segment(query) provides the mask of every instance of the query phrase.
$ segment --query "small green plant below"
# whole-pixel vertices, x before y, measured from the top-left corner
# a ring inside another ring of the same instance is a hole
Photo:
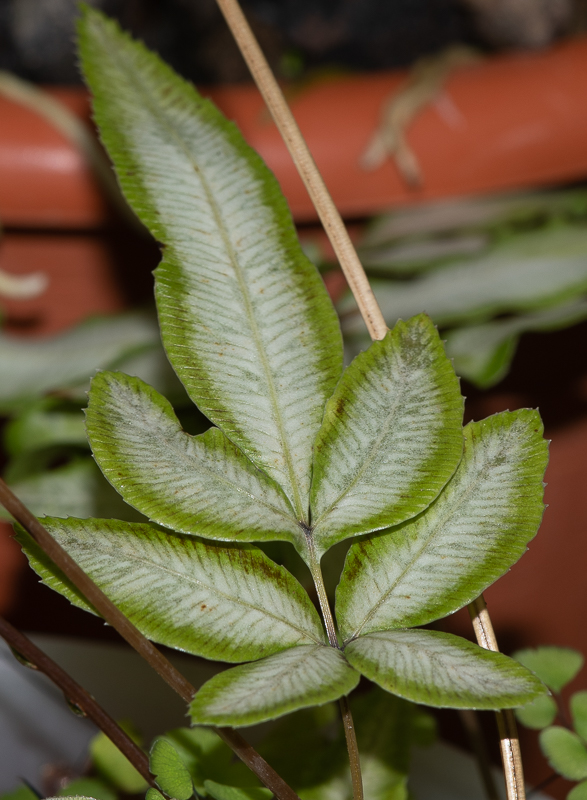
[[[539,648],[520,650],[514,653],[513,657],[536,674],[552,693],[538,698],[528,705],[516,711],[517,720],[526,727],[540,731],[539,741],[543,753],[549,764],[557,774],[569,780],[579,782],[567,795],[567,800],[585,800],[587,796],[587,691],[578,691],[571,696],[569,704],[570,716],[562,706],[561,691],[577,676],[585,661],[580,653],[568,648],[545,646]],[[560,724],[553,724],[558,718]]]
[[[247,726],[339,700],[352,760],[354,729],[346,698],[364,676],[387,692],[388,703],[411,701],[437,707],[496,709],[518,707],[545,694],[543,682],[517,661],[427,626],[473,601],[520,558],[541,523],[547,447],[537,411],[505,412],[462,428],[463,401],[457,378],[432,321],[423,313],[397,325],[342,370],[342,338],[335,311],[315,268],[302,253],[283,197],[273,176],[232,125],[166,66],[96,11],[85,9],[80,30],[82,63],[94,96],[96,118],[128,201],[165,250],[156,274],[156,298],[163,341],[169,360],[192,401],[215,426],[196,437],[185,433],[169,401],[141,379],[113,371],[98,372],[90,388],[86,428],[95,459],[111,485],[145,521],[46,517],[42,521],[51,534],[140,631],[154,641],[203,657],[233,664],[200,687],[188,709],[193,725]],[[17,535],[31,563],[45,583],[88,612],[95,610],[22,528]],[[162,789],[183,800],[190,786],[168,745],[155,745],[152,764]],[[311,578],[321,615],[297,579],[260,549],[273,542],[288,543]],[[349,547],[332,610],[322,573],[332,547],[345,541]],[[403,778],[392,793],[387,772],[369,798],[408,797]],[[243,796],[218,786],[208,775],[202,788],[218,800]],[[350,796],[349,782],[337,775],[337,799]],[[365,725],[378,718],[372,706]],[[369,771],[368,747],[362,765]]]

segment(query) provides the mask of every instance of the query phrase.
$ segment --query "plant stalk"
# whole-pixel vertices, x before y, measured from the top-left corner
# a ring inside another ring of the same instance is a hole
[[[350,237],[279,86],[239,5],[238,0],[217,0],[219,6],[290,154],[309,194],[327,234],[358,305],[372,339],[382,339],[387,331],[387,327]]]
[[[237,0],[216,0],[219,6],[247,65],[279,131],[309,194],[340,264],[372,339],[383,339],[388,329],[361,263],[338,211],[318,170],[294,117],[243,13]],[[521,800],[525,798],[520,750],[517,737],[503,737],[500,731],[508,800]],[[506,726],[509,731],[515,731],[515,722],[512,712],[499,712],[510,721]],[[496,650],[497,645],[488,613],[485,607],[484,619],[491,630]]]
[[[504,772],[508,800],[525,800],[526,796],[525,790],[521,752],[515,718],[511,708],[496,712],[497,723],[500,740],[500,748]],[[468,606],[478,644],[482,647],[495,652],[500,652],[491,621],[483,595],[481,595]]]
[[[347,697],[341,697],[339,703],[349,758],[354,800],[363,800],[363,787],[359,753],[354,723]],[[310,556],[309,563],[310,569],[318,597],[325,625],[330,646],[340,649],[339,643],[319,561],[316,556],[313,542],[308,534],[307,539]]]
[[[156,784],[149,770],[149,760],[144,752],[88,693],[61,668],[29,639],[0,615],[0,635],[16,652],[24,657],[35,668],[49,677],[62,691],[66,699],[79,708],[113,743],[125,756],[150,786],[156,788]]]
[[[78,589],[95,609],[149,664],[186,703],[190,703],[197,691],[187,680],[155,646],[136,628],[77,564],[0,478],[0,502],[31,536],[53,562]],[[278,800],[299,800],[298,796],[242,736],[232,729],[211,727],[219,736],[256,775],[263,784],[272,791]]]

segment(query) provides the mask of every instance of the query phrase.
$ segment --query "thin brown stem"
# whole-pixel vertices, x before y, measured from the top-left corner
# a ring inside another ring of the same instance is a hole
[[[501,754],[504,770],[506,787],[508,800],[525,800],[526,797],[520,746],[514,714],[509,708],[496,713],[497,724],[499,733]],[[482,595],[468,606],[478,644],[482,647],[495,652],[499,652],[497,641],[484,599]]]
[[[354,723],[347,697],[341,697],[339,701],[349,760],[353,790],[353,800],[363,800],[363,787],[359,753],[355,730]],[[323,579],[321,568],[312,543],[308,536],[308,543],[310,556],[309,561],[310,569],[318,597],[330,646],[339,649],[339,644],[331,609]]]
[[[190,703],[197,691],[187,680],[169,661],[119,610],[54,539],[44,527],[0,478],[0,502],[31,536],[54,563],[78,589],[99,614],[127,641],[186,703]],[[262,783],[274,793],[278,800],[299,800],[298,796],[240,734],[230,728],[219,728],[211,727],[235,753],[257,776]]]
[[[327,594],[319,561],[316,555],[311,536],[307,537],[309,556],[309,566],[312,577],[318,598],[329,642],[331,646],[339,649],[339,644],[331,609]]]
[[[217,0],[219,6],[287,147],[324,227],[358,305],[372,339],[382,339],[388,330],[362,266],[342,220],[279,86],[250,28],[237,0]]]
[[[116,746],[126,757],[150,786],[157,787],[150,773],[148,757],[144,752],[88,693],[59,666],[23,634],[0,615],[0,635],[18,654],[22,656],[37,669],[49,677],[64,694],[65,698],[81,710]]]
[[[354,724],[347,697],[346,696],[339,699],[339,701],[349,758],[354,800],[363,800],[363,786],[359,752]]]

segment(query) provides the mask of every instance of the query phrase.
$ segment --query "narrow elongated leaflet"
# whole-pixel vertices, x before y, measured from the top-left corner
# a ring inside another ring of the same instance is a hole
[[[364,675],[389,691],[411,701],[437,707],[488,709],[494,710],[522,705],[545,693],[545,687],[532,673],[517,662],[501,654],[486,650],[462,638],[442,632],[426,630],[401,630],[371,633],[354,640],[347,645],[344,652],[349,662]]]
[[[103,372],[93,379],[87,416],[87,428],[94,455],[104,474],[125,500],[155,522],[178,531],[226,541],[253,541],[281,539],[303,544],[304,535],[296,520],[291,505],[274,482],[252,464],[220,430],[214,428],[194,437],[183,432],[170,404],[146,383],[119,373]]]
[[[349,552],[336,596],[336,609],[341,635],[348,640],[372,631],[418,626],[445,616],[468,604],[510,568],[522,555],[538,529],[544,508],[542,480],[548,457],[548,444],[542,437],[543,427],[537,411],[525,410],[505,412],[466,426],[464,454],[456,473],[435,502],[417,518],[393,529],[353,544]]]
[[[159,59],[94,10],[85,9],[80,41],[83,69],[95,99],[95,115],[104,142],[114,162],[121,186],[132,207],[158,240],[165,244],[165,258],[156,271],[156,294],[163,339],[169,358],[193,400],[251,459],[283,487],[300,520],[307,521],[312,445],[321,420],[324,403],[332,392],[342,368],[341,336],[335,313],[317,271],[301,251],[286,203],[272,174],[231,123]]]
[[[157,642],[208,658],[232,662],[257,659],[302,644],[323,643],[325,639],[320,619],[306,593],[294,578],[252,545],[223,546],[160,530],[148,524],[121,523],[114,520],[86,520],[47,518],[42,523],[79,565],[144,635]],[[74,604],[91,611],[77,591],[49,562],[32,540],[21,531],[19,539],[33,567],[47,585],[63,594]]]
[[[207,724],[245,726],[275,718],[300,708],[317,705],[335,700],[349,693],[357,685],[360,676],[349,664],[339,650],[329,646],[303,645],[264,659],[229,669],[212,678],[200,688],[190,707],[190,713],[193,724]]]
[[[454,371],[444,352],[437,332],[427,315],[419,315],[405,323],[401,322],[381,341],[374,341],[368,350],[357,357],[345,372],[326,408],[323,424],[316,440],[311,502],[314,537],[319,554],[341,539],[397,524],[419,513],[432,502],[454,472],[462,453],[462,422],[463,400]]]

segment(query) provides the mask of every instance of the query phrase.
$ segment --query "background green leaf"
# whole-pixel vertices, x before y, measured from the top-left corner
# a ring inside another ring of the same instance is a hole
[[[257,787],[245,788],[237,787],[221,784],[211,780],[205,780],[205,788],[208,794],[216,800],[269,800],[273,797],[273,793],[264,787]]]
[[[420,512],[432,502],[455,470],[462,453],[462,417],[463,401],[453,369],[445,354],[436,329],[424,314],[400,323],[381,341],[376,341],[349,366],[327,404],[323,424],[316,440],[311,502],[314,537],[318,554],[342,539],[402,522]]]
[[[209,658],[232,662],[256,659],[300,644],[324,642],[324,633],[318,614],[304,590],[286,570],[270,561],[260,550],[249,545],[222,546],[158,529],[146,524],[123,523],[112,520],[84,520],[47,518],[42,521],[49,532],[130,620],[147,636],[157,642]],[[47,585],[63,594],[75,604],[89,610],[79,593],[49,561],[30,538],[20,530],[18,538],[32,565]]]
[[[537,698],[529,704],[520,708],[516,709],[515,713],[518,721],[528,728],[535,729],[542,729],[552,724],[556,717],[558,709],[555,700],[550,696],[545,695]]]
[[[570,648],[550,646],[544,646],[533,649],[529,648],[517,651],[511,656],[536,674],[548,688],[557,693],[578,674],[584,663],[584,659],[581,653]]]
[[[387,324],[391,326],[399,319],[404,319],[422,311],[428,313],[436,324],[443,325],[479,321],[497,314],[538,309],[569,301],[587,290],[587,231],[584,226],[558,226],[519,235],[506,241],[486,254],[438,268],[413,281],[373,280],[371,284]],[[347,315],[354,305],[349,296],[338,306],[341,312],[346,312],[343,331],[350,334],[363,330],[356,314]]]
[[[118,789],[128,794],[138,793],[144,791],[148,788],[146,781],[128,760],[104,733],[100,732],[91,740],[89,749],[93,765],[99,773]],[[135,730],[127,723],[121,722],[121,726],[125,731],[138,744],[140,740]]]
[[[587,300],[581,299],[539,311],[473,325],[464,326],[443,332],[447,354],[453,361],[456,373],[482,389],[491,387],[502,379],[508,371],[515,352],[520,335],[525,332],[557,330],[580,322],[587,317]]]
[[[582,780],[587,778],[587,749],[579,737],[574,733],[565,728],[558,726],[552,726],[541,731],[539,736],[541,748],[551,767],[564,777],[570,780]]]
[[[320,645],[314,646],[302,645],[258,661],[229,669],[210,679],[197,693],[189,709],[193,724],[206,724],[244,726],[275,718],[300,708],[327,703],[349,693],[358,683],[359,675],[348,663],[340,651],[332,647]]]
[[[407,800],[407,781],[412,748],[415,744],[424,746],[431,743],[435,735],[435,720],[423,709],[372,685],[352,694],[349,699],[360,752],[365,797],[369,800]],[[278,772],[303,800],[352,800],[353,794],[345,738],[340,722],[339,710],[334,703],[320,707],[302,710],[283,718],[257,746],[260,753]]]
[[[137,511],[125,503],[115,490],[111,487],[101,474],[93,459],[79,457],[64,466],[35,473],[22,479],[14,480],[7,475],[6,480],[11,489],[28,508],[36,515],[74,516],[82,518],[95,517],[113,517],[123,520],[137,521],[144,519]],[[0,506],[0,519],[13,519],[4,508]],[[43,465],[43,461],[34,453],[38,467]]]
[[[75,406],[65,409],[59,401],[51,397],[47,397],[31,404],[14,420],[6,426],[4,443],[6,451],[10,456],[41,449],[57,444],[71,445],[87,449],[87,440],[83,415],[79,407]]]
[[[164,344],[173,366],[197,406],[259,466],[284,487],[299,519],[307,521],[312,445],[321,420],[324,405],[341,373],[342,357],[340,333],[334,310],[317,272],[301,251],[287,206],[276,181],[256,153],[247,146],[234,125],[226,121],[215,107],[156,57],[97,12],[86,8],[80,28],[80,47],[84,72],[94,97],[95,117],[128,201],[156,238],[165,244],[165,258],[156,271],[156,295]]]
[[[118,373],[101,372],[92,381],[87,418],[88,433],[94,455],[104,474],[125,500],[155,522],[179,531],[217,539],[243,541],[279,539],[305,543],[305,536],[297,522],[292,508],[278,487],[258,469],[215,427],[196,437],[184,433],[170,403],[141,380]]]
[[[351,664],[364,675],[392,693],[409,700],[436,707],[496,709],[523,705],[544,692],[544,686],[534,675],[512,659],[498,653],[483,649],[465,639],[446,633],[427,630],[381,631],[368,634],[352,641],[345,647],[344,653]]]
[[[165,798],[156,788],[150,787],[146,793],[145,800],[165,800]]]
[[[567,796],[567,800],[587,800],[587,780],[578,784],[571,790]]]
[[[538,413],[532,409],[499,414],[466,426],[464,454],[455,474],[436,501],[417,518],[389,531],[362,540],[351,545],[336,596],[336,612],[341,634],[345,640],[373,631],[422,625],[452,613],[471,601],[500,576],[525,552],[528,541],[536,534],[543,512],[543,476],[547,461],[548,445],[542,437],[543,427]]]
[[[149,768],[162,792],[177,800],[188,800],[193,795],[194,787],[189,772],[172,744],[167,739],[157,738],[150,749]]]
[[[188,769],[197,792],[205,797],[207,793],[204,783],[206,779],[241,787],[253,787],[259,785],[258,778],[239,760],[235,759],[232,751],[215,732],[207,728],[197,727],[193,728],[180,728],[165,733],[164,738],[170,741]]]
[[[132,312],[115,316],[90,320],[66,332],[53,337],[33,342],[4,334],[0,335],[0,411],[20,410],[23,402],[57,389],[83,399],[90,378],[96,369],[111,368],[118,365],[130,366],[135,357],[156,354],[158,359],[162,357],[161,341],[155,315],[148,312]],[[178,384],[168,364],[158,372],[162,380],[157,385],[162,392],[171,389],[177,396]],[[137,364],[148,365],[149,361],[142,358]],[[143,371],[130,371],[144,378]],[[152,368],[149,376],[156,377]]]

